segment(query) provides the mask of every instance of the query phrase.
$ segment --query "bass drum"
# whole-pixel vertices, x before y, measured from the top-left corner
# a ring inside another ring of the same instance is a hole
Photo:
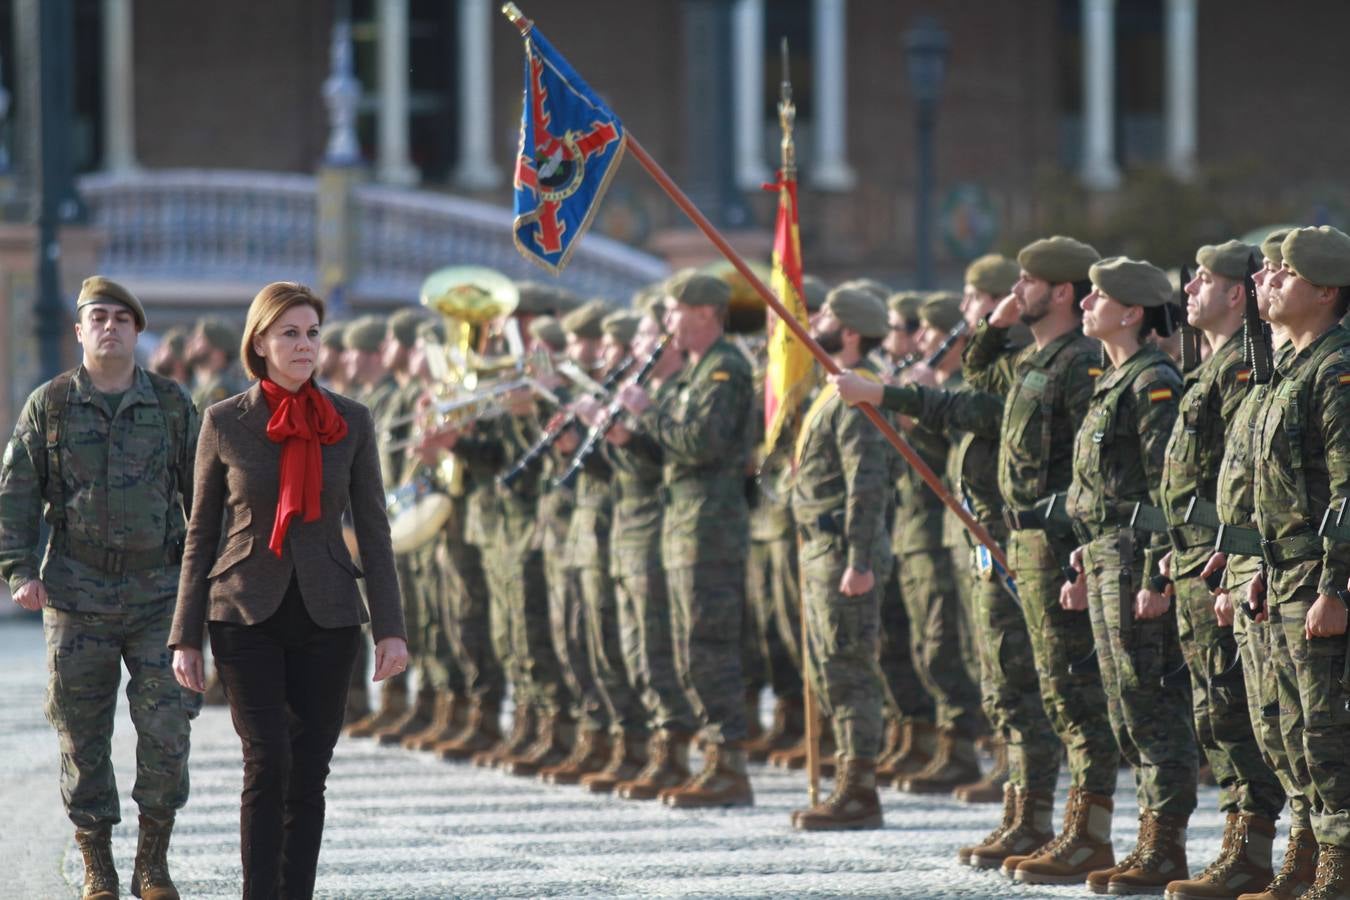
[[[392,549],[397,556],[417,551],[432,542],[446,525],[452,515],[453,507],[450,497],[436,488],[428,478],[420,477],[390,493],[388,506]]]

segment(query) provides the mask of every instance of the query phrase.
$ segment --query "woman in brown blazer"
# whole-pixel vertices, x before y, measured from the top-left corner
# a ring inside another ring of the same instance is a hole
[[[245,764],[240,823],[244,898],[307,898],[312,895],[324,817],[324,790],[332,752],[341,729],[349,680],[365,621],[373,625],[377,682],[406,668],[407,648],[372,418],[365,405],[316,387],[313,377],[325,304],[302,285],[280,281],[262,288],[249,307],[241,354],[250,375],[258,380],[248,391],[210,406],[203,417],[195,465],[195,493],[170,641],[175,677],[188,689],[203,691],[202,632],[210,632],[213,654],[243,748]],[[342,514],[351,507],[371,609],[368,617],[355,580],[362,577],[342,538]]]

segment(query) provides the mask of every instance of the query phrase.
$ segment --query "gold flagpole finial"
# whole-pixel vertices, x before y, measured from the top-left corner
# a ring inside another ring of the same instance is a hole
[[[501,12],[518,28],[522,35],[527,35],[533,25],[532,21],[525,17],[519,8],[512,2],[505,2],[501,8]]]
[[[787,37],[782,37],[781,42],[781,64],[782,76],[780,86],[780,100],[778,106],[779,119],[783,135],[781,142],[781,158],[782,178],[787,179],[795,179],[795,147],[793,133],[796,112],[792,97]]]

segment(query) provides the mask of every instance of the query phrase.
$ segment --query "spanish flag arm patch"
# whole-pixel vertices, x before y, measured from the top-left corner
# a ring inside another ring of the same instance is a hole
[[[1093,378],[1097,378],[1101,376],[1103,372],[1102,367],[1089,367],[1088,372],[1089,376]]]
[[[1236,378],[1237,382],[1241,384],[1245,384],[1249,382],[1251,374],[1251,370],[1248,368],[1244,368],[1237,371]]]
[[[1174,393],[1172,387],[1162,387],[1149,390],[1148,395],[1149,401],[1152,403],[1166,402],[1172,399]]]
[[[1350,385],[1350,373],[1343,373],[1338,376],[1338,381],[1339,385]]]
[[[730,380],[731,374],[725,370],[717,370],[710,374],[711,380],[717,382],[724,382]]]

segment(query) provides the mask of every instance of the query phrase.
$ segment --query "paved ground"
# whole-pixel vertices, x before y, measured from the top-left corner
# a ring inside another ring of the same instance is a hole
[[[790,831],[787,814],[804,800],[803,779],[763,767],[752,773],[758,804],[755,809],[695,814],[588,795],[575,788],[553,787],[346,739],[339,744],[329,784],[328,821],[316,892],[327,898],[414,898],[547,896],[1082,897],[1083,888],[1031,889],[955,864],[954,849],[987,833],[998,810],[885,792],[887,827],[880,832],[810,836]],[[0,616],[0,657],[8,687],[0,713],[0,869],[19,898],[76,897],[82,869],[57,794],[56,738],[41,716],[45,677],[40,625],[29,617]],[[238,808],[241,768],[239,747],[226,711],[209,708],[195,724],[192,760],[192,800],[180,816],[170,861],[185,898],[223,898],[239,896]],[[123,789],[123,823],[115,831],[115,853],[124,881],[132,870],[135,810],[129,799],[135,743],[123,702],[114,753]],[[1189,844],[1191,866],[1200,868],[1217,852],[1221,827],[1213,789],[1203,789]],[[1136,814],[1128,772],[1121,779],[1115,829],[1118,855],[1133,841]]]

